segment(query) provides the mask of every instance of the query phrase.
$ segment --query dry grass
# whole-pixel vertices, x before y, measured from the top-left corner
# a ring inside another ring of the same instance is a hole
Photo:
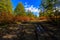
[[[14,37],[14,38],[18,37],[15,35],[7,34],[2,37],[4,38],[9,38],[9,39]]]

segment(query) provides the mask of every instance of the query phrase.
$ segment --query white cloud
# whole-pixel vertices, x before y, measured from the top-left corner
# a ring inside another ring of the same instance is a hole
[[[32,5],[25,5],[25,10],[28,11],[28,10],[34,13],[39,13],[40,10]]]

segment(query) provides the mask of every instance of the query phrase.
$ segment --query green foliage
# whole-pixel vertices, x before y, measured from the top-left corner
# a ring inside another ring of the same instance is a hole
[[[6,4],[8,11],[8,13],[12,13],[12,5],[11,0],[7,0],[6,3],[7,1],[7,6]]]
[[[41,12],[40,11],[40,15],[45,16],[53,16],[55,14],[53,12],[54,8],[56,5],[58,1],[59,0],[42,0],[42,4],[41,4],[44,9],[43,13]],[[56,9],[56,8],[55,7],[55,9]]]
[[[34,15],[35,18],[38,18],[37,15]]]
[[[12,13],[12,5],[10,0],[1,0],[0,3],[0,12],[11,13]]]
[[[9,20],[12,20],[12,13],[11,15],[12,11],[12,7],[11,0],[0,0],[0,24],[9,24],[7,23],[11,21]]]
[[[27,16],[32,17],[33,17],[33,13],[29,11],[27,12]]]
[[[27,14],[27,16],[31,17],[35,17],[37,16],[32,13],[34,12],[28,11]]]
[[[57,4],[57,0],[42,0],[42,5],[45,9],[49,10],[54,9],[52,8],[56,5],[54,4]]]
[[[26,16],[25,10],[23,4],[20,2],[17,6],[14,11],[16,14],[16,15],[25,16]]]
[[[60,15],[58,11],[58,9],[57,11],[55,7],[57,6],[58,8],[59,3],[60,5],[59,0],[42,0],[42,6],[44,10],[43,12],[40,12],[40,16],[47,16],[48,20],[55,24],[56,23],[58,22],[56,21],[60,22],[59,19],[60,18],[59,15]],[[55,11],[55,12],[52,11],[56,10]]]
[[[39,17],[44,16],[44,12],[40,11],[39,16]]]

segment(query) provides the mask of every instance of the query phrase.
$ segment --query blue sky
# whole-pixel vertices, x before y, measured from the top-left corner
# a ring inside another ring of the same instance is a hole
[[[39,9],[38,9],[41,2],[41,0],[10,0],[12,1],[13,9],[16,8],[17,4],[20,2],[22,2],[24,6],[26,11],[29,10],[34,13],[36,13],[34,14],[39,13]],[[37,15],[38,15],[39,14],[37,14]]]

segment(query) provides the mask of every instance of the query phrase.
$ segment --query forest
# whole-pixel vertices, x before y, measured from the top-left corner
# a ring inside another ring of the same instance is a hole
[[[41,4],[39,6],[39,11],[40,9],[39,16],[35,15],[34,14],[34,13],[28,10],[26,13],[25,8],[22,2],[19,2],[15,9],[13,9],[13,6],[11,0],[0,0],[0,40],[60,40],[60,0],[41,0]]]
[[[17,7],[13,10],[12,4],[10,0],[6,1],[2,0],[1,2],[0,0],[0,24],[4,24],[8,23],[6,24],[19,22],[26,21],[37,20],[35,21],[40,20],[42,20],[47,19],[48,21],[52,21],[52,23],[59,22],[60,14],[60,9],[59,8],[60,4],[59,6],[60,2],[59,4],[60,1],[59,0],[55,0],[51,1],[52,0],[45,0],[47,1],[42,0],[41,4],[39,9],[41,10],[39,14],[39,17],[36,16],[38,15],[34,15],[33,12],[29,11],[29,9],[26,13],[24,6],[21,2],[19,3],[18,3]]]
[[[22,2],[18,3],[17,7],[13,10],[12,4],[10,0],[5,1],[3,0],[1,1],[0,2],[0,24],[7,24],[19,22],[26,21],[35,20],[36,17],[38,17],[31,12],[32,11],[25,12],[25,9],[22,3],[20,3]]]

